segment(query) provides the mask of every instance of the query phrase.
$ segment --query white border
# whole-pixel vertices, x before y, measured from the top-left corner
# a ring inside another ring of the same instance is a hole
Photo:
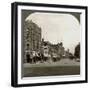
[[[67,8],[69,9],[65,8],[58,8],[44,7],[29,6],[18,6],[18,84],[25,84],[40,83],[53,82],[57,82],[70,81],[74,81],[85,80],[85,10],[81,9],[73,9],[69,8],[71,9]],[[81,16],[81,31],[82,29],[81,36],[81,42],[82,40],[81,49],[81,60],[82,60],[80,64],[80,75],[76,75],[74,76],[70,75],[66,76],[52,76],[48,77],[50,76],[46,77],[48,76],[42,77],[33,77],[25,78],[21,79],[21,11],[22,9],[35,10],[51,11],[56,11],[71,12],[77,12],[82,13]]]

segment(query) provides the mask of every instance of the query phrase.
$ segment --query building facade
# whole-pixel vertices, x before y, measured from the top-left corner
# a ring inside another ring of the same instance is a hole
[[[53,44],[48,41],[44,41],[44,38],[42,41],[41,47],[42,45],[42,53],[46,56],[51,57],[62,58],[63,54],[64,56],[65,51],[63,45],[63,43]]]
[[[26,54],[29,53],[29,55],[32,55],[33,50],[35,52],[39,52],[41,48],[41,29],[38,25],[31,21],[25,21],[25,25],[24,28],[25,26],[24,31],[24,44],[23,42],[24,46],[24,61],[26,58]]]

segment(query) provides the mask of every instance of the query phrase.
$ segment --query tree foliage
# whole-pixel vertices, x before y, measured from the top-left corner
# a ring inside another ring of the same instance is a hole
[[[80,42],[77,46],[76,44],[74,56],[77,58],[80,58]]]

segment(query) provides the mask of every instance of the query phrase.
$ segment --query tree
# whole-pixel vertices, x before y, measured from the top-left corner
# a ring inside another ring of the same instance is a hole
[[[76,44],[74,56],[77,58],[80,58],[80,42],[77,46]]]

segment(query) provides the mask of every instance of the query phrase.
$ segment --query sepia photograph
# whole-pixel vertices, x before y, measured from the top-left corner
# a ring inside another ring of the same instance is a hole
[[[12,4],[12,54],[11,75],[11,80],[12,86],[16,87],[21,86],[29,86],[48,85],[61,84],[78,83],[82,83],[87,82],[87,7],[81,6],[58,5],[54,4],[44,4],[28,3],[24,3],[16,2]]]
[[[33,77],[42,76],[63,75],[80,75],[80,52],[81,32],[81,28],[80,13],[73,13],[60,12],[58,13],[38,11],[22,10],[22,30],[22,58],[23,62],[22,69],[22,77]]]

